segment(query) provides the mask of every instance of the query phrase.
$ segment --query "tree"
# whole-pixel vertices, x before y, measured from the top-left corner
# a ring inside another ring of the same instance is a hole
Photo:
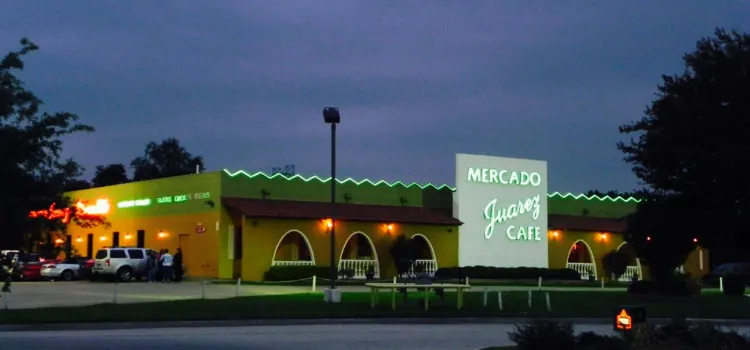
[[[92,180],[92,187],[101,187],[122,184],[129,182],[127,174],[127,170],[123,164],[111,164],[104,166],[97,166],[94,178]]]
[[[404,234],[400,234],[394,241],[390,250],[390,254],[396,268],[398,276],[402,276],[408,274],[410,269],[412,268],[417,257],[417,252],[413,240],[407,238]]]
[[[67,112],[48,113],[39,111],[44,103],[28,89],[15,74],[24,68],[23,57],[39,49],[27,39],[21,39],[21,50],[8,52],[0,61],[0,149],[7,150],[0,159],[0,183],[6,184],[0,194],[0,220],[3,224],[1,244],[9,248],[20,248],[25,241],[39,239],[45,230],[59,229],[60,220],[33,219],[28,216],[30,211],[48,207],[53,203],[57,203],[59,207],[70,205],[70,199],[61,196],[64,191],[75,184],[82,171],[81,166],[72,159],[61,160],[62,143],[61,137],[77,133],[94,131],[91,126],[77,123],[79,116]]]
[[[634,227],[628,232],[637,254],[653,268],[655,263],[667,269],[662,263],[656,263],[658,256],[647,256],[659,242],[672,241],[669,251],[677,256],[685,256],[693,248],[689,243],[697,236],[702,246],[712,249],[712,257],[730,260],[742,258],[750,241],[750,236],[744,232],[750,221],[750,181],[747,181],[746,170],[750,168],[750,80],[750,35],[743,33],[717,29],[714,36],[699,40],[695,51],[684,56],[685,71],[677,75],[662,77],[663,83],[658,86],[656,98],[648,107],[640,120],[619,127],[619,132],[632,136],[628,142],[620,142],[616,147],[625,154],[624,160],[630,164],[635,174],[645,186],[647,200],[639,205],[638,212],[630,220]],[[682,262],[669,257],[664,258],[675,266]],[[646,235],[653,238],[652,245],[644,245]],[[678,247],[687,251],[674,252]],[[635,227],[646,231],[636,232]],[[678,214],[678,209],[687,210]]]
[[[698,239],[693,235],[703,229],[703,226],[696,226],[696,221],[689,219],[701,216],[701,208],[682,198],[665,196],[661,197],[652,196],[640,202],[636,212],[627,218],[627,229],[625,233],[625,238],[630,244],[642,263],[649,266],[652,279],[663,282],[673,275],[676,267],[682,264],[696,247]]]
[[[631,259],[633,258],[632,255],[627,255],[625,251],[621,250],[614,250],[604,255],[602,259],[602,265],[607,277],[612,277],[612,281],[617,281],[626,271]]]
[[[133,181],[138,181],[163,178],[184,175],[195,173],[196,169],[205,170],[202,156],[194,156],[181,146],[176,138],[167,138],[160,143],[150,142],[146,147],[144,156],[135,158],[130,164],[134,169]]]

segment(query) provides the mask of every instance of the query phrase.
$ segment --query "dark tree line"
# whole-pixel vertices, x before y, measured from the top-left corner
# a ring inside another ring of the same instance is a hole
[[[100,187],[127,183],[131,181],[142,181],[184,175],[195,173],[197,168],[204,171],[205,167],[202,156],[194,156],[183,147],[176,138],[167,138],[159,143],[151,142],[147,145],[143,156],[137,157],[131,161],[130,166],[133,170],[133,178],[129,178],[126,166],[121,163],[116,163],[97,166],[95,175],[88,187]]]
[[[626,237],[644,263],[648,265],[656,278],[664,278],[687,257],[697,244],[710,249],[713,262],[750,260],[750,236],[746,233],[750,224],[750,183],[745,172],[750,168],[750,45],[750,34],[717,29],[713,36],[699,40],[694,51],[683,56],[685,70],[675,75],[664,75],[655,100],[648,106],[642,118],[619,128],[622,134],[630,136],[630,140],[617,145],[638,178],[646,186],[639,195],[644,200],[639,203],[637,212],[628,218],[629,227]]]
[[[62,159],[62,137],[75,134],[94,132],[94,127],[79,122],[79,115],[66,112],[46,112],[42,100],[31,91],[17,75],[25,68],[24,58],[38,50],[38,46],[26,39],[22,39],[18,50],[7,53],[0,61],[0,149],[4,150],[0,160],[0,183],[4,187],[0,191],[0,222],[2,226],[0,247],[14,249],[29,249],[36,242],[49,242],[53,233],[64,232],[66,225],[59,219],[31,218],[29,212],[47,208],[54,202],[59,209],[71,208],[71,223],[84,227],[107,225],[106,218],[77,216],[71,199],[62,195],[67,191],[123,183],[133,180],[138,181],[193,173],[197,167],[204,168],[202,157],[190,155],[173,137],[159,143],[151,142],[147,146],[143,156],[135,158],[130,164],[134,169],[134,177],[129,179],[124,164],[111,164],[97,167],[95,176],[91,183],[80,178],[85,169],[73,159]]]
[[[0,158],[0,182],[4,188],[0,191],[0,221],[3,225],[1,243],[3,247],[18,248],[43,239],[46,232],[60,229],[60,222],[29,218],[29,212],[57,203],[59,208],[71,205],[69,198],[60,197],[65,189],[82,185],[78,179],[84,169],[74,159],[61,159],[62,145],[61,137],[79,133],[93,132],[94,128],[85,124],[78,123],[79,117],[75,114],[64,112],[51,113],[43,111],[43,101],[24,85],[17,75],[25,66],[23,58],[39,49],[27,38],[20,41],[21,48],[5,55],[0,62],[0,149],[5,150]],[[88,224],[74,218],[82,225]]]

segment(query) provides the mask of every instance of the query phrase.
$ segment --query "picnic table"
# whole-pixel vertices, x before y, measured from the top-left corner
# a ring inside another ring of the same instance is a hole
[[[400,289],[407,289],[422,290],[424,297],[424,306],[425,310],[429,310],[429,295],[430,291],[440,288],[446,290],[456,290],[457,294],[457,309],[462,309],[463,305],[463,292],[471,288],[471,286],[467,284],[451,284],[447,283],[443,284],[430,284],[408,283],[366,283],[365,286],[370,288],[371,294],[371,308],[375,308],[375,304],[379,299],[379,290],[384,289],[391,290],[392,296],[392,301],[391,306],[394,311],[396,308],[396,292]]]

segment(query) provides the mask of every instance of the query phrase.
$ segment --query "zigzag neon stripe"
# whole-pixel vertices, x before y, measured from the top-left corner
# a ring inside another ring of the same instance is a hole
[[[375,182],[368,179],[356,180],[351,178],[341,179],[336,178],[336,182],[340,184],[352,183],[358,185],[368,184],[372,186],[384,186],[391,187],[402,186],[406,188],[416,187],[422,189],[432,188],[436,190],[442,190],[447,189],[455,192],[455,188],[449,186],[444,184],[439,186],[430,183],[422,185],[415,182],[409,184],[399,181],[392,183],[382,180]],[[227,169],[222,170],[231,177],[243,175],[251,179],[258,177],[262,177],[268,179],[280,178],[289,181],[297,179],[301,180],[305,182],[317,181],[322,183],[326,183],[330,181],[331,177],[323,178],[317,176],[305,177],[298,174],[288,177],[279,173],[272,175],[268,175],[262,172],[248,173],[242,170],[234,172]],[[617,202],[630,202],[637,203],[641,200],[633,197],[626,198],[618,196],[618,197],[603,196],[601,197],[596,195],[588,196],[584,194],[579,194],[555,192],[547,195],[550,198],[559,198],[564,199],[571,198],[577,200],[581,199],[588,200],[593,200]]]

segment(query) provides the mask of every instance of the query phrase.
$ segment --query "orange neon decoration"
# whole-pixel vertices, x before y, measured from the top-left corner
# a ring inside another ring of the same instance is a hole
[[[62,223],[67,224],[73,215],[80,217],[93,216],[102,216],[108,214],[111,208],[108,199],[97,199],[94,205],[89,205],[82,201],[78,201],[72,208],[64,208],[60,209],[56,207],[56,203],[52,203],[48,209],[32,211],[28,214],[30,218],[44,218],[50,220],[60,219]]]
[[[632,318],[627,313],[624,309],[617,315],[616,320],[616,328],[619,330],[631,330],[632,328]]]

